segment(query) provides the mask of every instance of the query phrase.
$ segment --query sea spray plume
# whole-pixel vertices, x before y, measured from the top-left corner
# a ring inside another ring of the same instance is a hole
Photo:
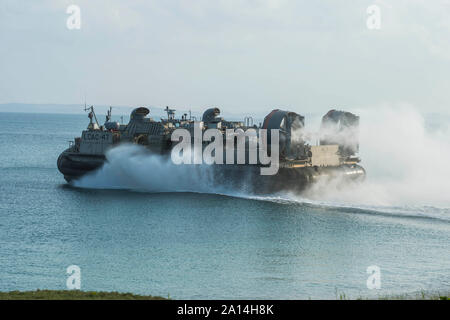
[[[190,192],[213,193],[232,195],[238,195],[238,193],[247,193],[249,189],[247,177],[243,177],[239,185],[233,184],[229,181],[227,175],[220,175],[220,168],[215,168],[211,165],[177,165],[171,162],[170,156],[164,156],[152,153],[142,146],[129,144],[124,144],[110,150],[106,154],[107,162],[100,169],[73,182],[73,185],[77,187],[104,189],[125,189],[152,192]]]
[[[450,198],[447,193],[450,188],[450,132],[448,126],[432,131],[426,131],[424,117],[411,106],[402,105],[393,107],[386,106],[361,110],[356,112],[361,115],[360,136],[360,154],[367,172],[367,177],[365,183],[358,185],[349,184],[344,188],[339,188],[339,181],[322,181],[310,187],[305,193],[306,197],[338,203],[390,206],[402,206],[409,205],[450,207]]]
[[[447,127],[446,133],[439,131],[431,132],[426,130],[424,117],[411,106],[401,106],[395,109],[386,107],[380,109],[379,113],[364,115],[365,122],[364,131],[361,132],[361,152],[371,173],[369,175],[370,181],[385,185],[390,200],[403,204],[412,204],[450,206],[450,198],[447,193],[450,188],[450,132]]]
[[[180,191],[207,192],[211,186],[210,171],[211,167],[206,165],[202,166],[179,166],[175,165],[171,162],[169,157],[153,154],[141,146],[128,144],[125,144],[109,150],[106,155],[107,161],[104,166],[95,172],[87,175],[73,184],[78,187],[113,189],[111,188],[139,190],[154,192],[173,192]]]

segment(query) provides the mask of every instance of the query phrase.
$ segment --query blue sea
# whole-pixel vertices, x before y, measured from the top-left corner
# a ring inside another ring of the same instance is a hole
[[[127,157],[116,154],[111,155],[112,165],[74,185],[68,185],[56,168],[57,157],[87,125],[87,117],[83,115],[0,113],[0,291],[46,289],[66,289],[67,267],[75,264],[81,268],[81,290],[130,292],[182,299],[333,299],[343,294],[351,298],[450,291],[450,208],[447,170],[425,176],[416,176],[425,170],[426,157],[419,148],[409,151],[424,164],[404,163],[395,152],[399,144],[380,161],[372,157],[373,151],[382,152],[383,147],[368,149],[368,144],[361,142],[362,162],[368,173],[367,183],[351,192],[311,192],[303,196],[275,194],[265,197],[248,194],[244,191],[205,187],[202,176],[191,176],[152,160],[138,159],[128,162]],[[368,266],[378,266],[380,271],[380,289],[368,289]],[[411,144],[429,143],[425,131],[419,133],[425,140],[414,139]],[[445,161],[447,143],[436,147]],[[391,162],[400,169],[383,171]],[[406,171],[409,166],[418,170]],[[176,187],[180,181],[183,188]]]

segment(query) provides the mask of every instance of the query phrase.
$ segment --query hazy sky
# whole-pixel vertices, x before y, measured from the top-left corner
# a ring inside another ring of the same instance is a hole
[[[450,1],[438,0],[359,1],[237,0],[33,0],[0,0],[0,103],[16,102],[35,103],[78,103],[83,101],[85,92],[89,104],[120,105],[174,106],[180,109],[200,109],[214,105],[233,112],[264,112],[275,107],[284,107],[300,112],[324,112],[331,107],[358,108],[382,104],[409,103],[424,111],[450,113]],[[81,8],[81,30],[68,30],[66,8],[73,3]],[[381,9],[381,30],[371,30],[366,26],[367,8],[375,3]]]

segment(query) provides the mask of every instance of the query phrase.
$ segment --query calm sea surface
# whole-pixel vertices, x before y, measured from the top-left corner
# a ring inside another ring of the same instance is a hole
[[[419,213],[409,208],[409,214],[396,214],[394,210],[375,210],[278,199],[181,192],[140,192],[83,188],[69,186],[56,168],[57,157],[68,145],[68,141],[79,135],[87,124],[87,116],[0,113],[0,290],[66,289],[66,267],[77,264],[81,269],[82,290],[118,291],[167,296],[177,299],[256,299],[336,298],[336,292],[352,297],[416,292],[422,290],[448,292],[450,287],[450,213],[448,209],[422,208]],[[369,290],[366,285],[367,266],[378,265],[381,270],[381,290]]]

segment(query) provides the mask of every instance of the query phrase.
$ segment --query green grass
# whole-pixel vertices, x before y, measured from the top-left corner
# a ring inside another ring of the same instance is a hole
[[[422,292],[421,293],[415,294],[405,294],[401,295],[385,296],[381,296],[377,298],[380,300],[450,300],[449,296],[450,296],[449,294],[430,293]]]
[[[166,298],[155,296],[150,296],[138,295],[130,293],[108,292],[87,291],[71,290],[37,290],[35,291],[20,291],[0,292],[0,300],[163,300],[170,299],[170,295]],[[421,293],[384,296],[380,296],[373,298],[359,297],[355,300],[368,300],[366,299],[376,300],[450,300],[450,294],[444,294],[420,292]],[[352,298],[343,293],[336,292],[336,300],[351,300]]]
[[[138,295],[130,293],[108,292],[87,291],[71,290],[37,290],[35,291],[22,291],[0,292],[0,300],[164,300],[168,298],[158,297],[160,296],[150,296]]]
[[[358,300],[450,300],[450,293],[441,294],[443,293],[421,291],[416,293],[410,293],[394,295],[381,295],[373,297],[366,297],[360,296],[355,299]],[[336,300],[351,300],[355,298],[351,298],[344,293],[340,293],[336,291]]]

